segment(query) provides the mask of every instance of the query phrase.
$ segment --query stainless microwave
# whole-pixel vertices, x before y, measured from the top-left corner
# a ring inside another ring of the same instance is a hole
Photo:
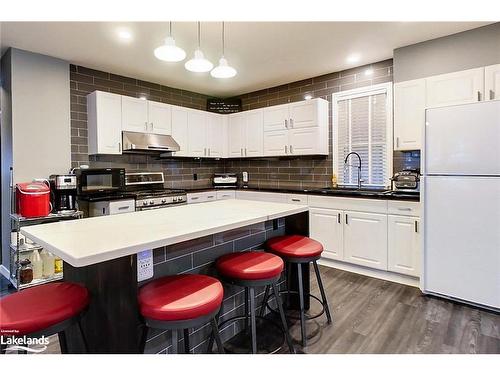
[[[80,169],[76,170],[78,195],[84,196],[106,194],[123,191],[125,188],[125,168],[90,168],[88,169]]]

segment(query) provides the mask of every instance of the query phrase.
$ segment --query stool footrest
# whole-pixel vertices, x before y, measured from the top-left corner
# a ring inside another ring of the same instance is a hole
[[[309,297],[313,299],[314,299],[320,303],[322,307],[321,311],[313,316],[306,316],[306,320],[310,320],[315,319],[319,317],[325,313],[325,307],[323,302],[316,296],[310,293],[306,293],[305,296]],[[298,295],[298,291],[294,291],[286,290],[285,291],[281,291],[279,292],[280,296],[282,295],[293,294]],[[269,310],[275,314],[280,314],[277,310],[273,308],[269,305],[269,301],[266,301],[266,306]],[[288,309],[287,311],[286,309],[285,314],[288,319],[299,320],[300,320],[300,317],[296,317],[289,314],[287,314]],[[299,310],[295,310],[293,311],[297,311]]]

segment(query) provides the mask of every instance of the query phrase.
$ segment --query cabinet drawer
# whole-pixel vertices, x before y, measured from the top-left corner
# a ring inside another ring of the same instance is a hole
[[[217,200],[231,199],[235,199],[236,197],[236,192],[234,191],[217,191],[216,194]]]
[[[394,215],[419,216],[420,216],[420,202],[395,201],[388,201],[388,213]]]
[[[134,212],[135,210],[135,200],[131,199],[133,200],[129,200],[111,201],[109,204],[109,214],[111,215],[130,212]]]
[[[207,195],[209,195],[205,192],[202,192],[198,193],[191,193],[187,194],[187,204],[196,203],[206,202],[207,200]]]
[[[286,203],[287,199],[286,194],[266,192],[250,191],[238,191],[236,194],[237,199],[239,199],[261,201],[275,202]]]
[[[387,201],[383,200],[377,200],[354,198],[328,197],[311,195],[308,198],[308,203],[310,207],[326,208],[333,209],[378,213],[387,214]]]
[[[207,201],[212,201],[217,200],[217,192],[213,191],[208,191],[210,192],[205,192],[206,200]]]
[[[308,203],[308,196],[306,195],[294,194],[291,194],[287,195],[287,203],[294,204],[303,205],[307,205]]]

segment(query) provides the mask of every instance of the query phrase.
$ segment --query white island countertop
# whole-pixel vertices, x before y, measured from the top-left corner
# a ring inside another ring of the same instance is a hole
[[[74,267],[82,267],[134,254],[147,249],[152,249],[233,229],[307,211],[309,207],[291,204],[230,199],[203,203],[164,208],[109,216],[105,216],[31,226],[21,228],[21,233]]]

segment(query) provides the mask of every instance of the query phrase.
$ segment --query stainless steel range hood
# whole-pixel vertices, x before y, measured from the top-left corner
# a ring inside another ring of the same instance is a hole
[[[123,131],[122,136],[123,152],[128,153],[162,153],[179,151],[181,146],[169,135],[155,134],[141,133],[137,132]]]

